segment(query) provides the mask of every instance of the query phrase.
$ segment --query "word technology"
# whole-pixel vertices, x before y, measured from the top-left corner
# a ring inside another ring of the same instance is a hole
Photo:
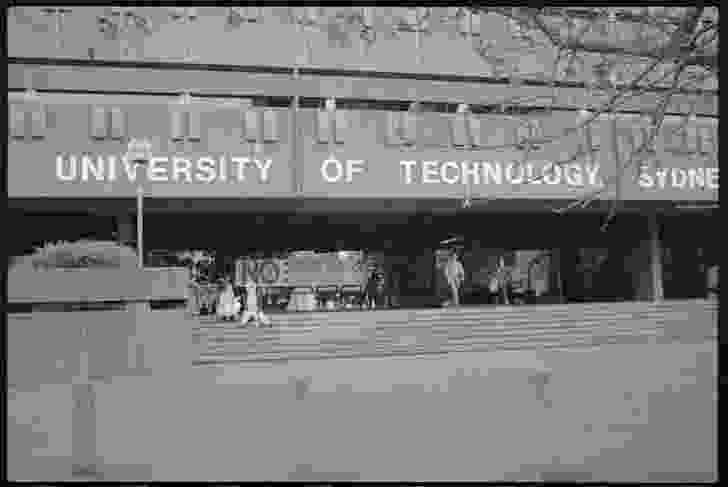
[[[599,175],[599,164],[585,164],[573,163],[561,165],[545,161],[522,162],[440,161],[408,161],[402,160],[400,163],[402,180],[406,184],[419,183],[428,184],[432,183],[459,184],[521,184],[525,183],[555,185],[564,184],[577,187],[588,186],[602,187],[604,183]]]
[[[157,182],[209,183],[216,182],[243,182],[254,176],[261,182],[269,182],[269,171],[272,165],[272,159],[261,160],[247,157],[207,156],[193,160],[183,157],[173,156],[171,157],[151,157],[148,164],[141,170],[146,172],[146,181]],[[67,182],[82,181],[99,181],[112,182],[125,177],[130,182],[137,182],[139,166],[125,156],[91,156],[57,155],[56,160],[56,176],[58,180]]]

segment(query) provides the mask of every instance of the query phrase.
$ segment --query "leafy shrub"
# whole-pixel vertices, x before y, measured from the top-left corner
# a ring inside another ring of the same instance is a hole
[[[39,248],[31,255],[16,261],[16,265],[30,265],[36,269],[71,268],[127,268],[137,266],[137,255],[134,249],[124,246],[112,241],[99,241],[81,240],[74,242],[61,242],[51,243]]]

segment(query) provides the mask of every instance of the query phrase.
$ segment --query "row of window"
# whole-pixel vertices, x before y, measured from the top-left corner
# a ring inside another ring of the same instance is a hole
[[[717,127],[711,123],[665,122],[662,132],[661,143],[664,150],[677,153],[717,154]],[[443,115],[408,111],[386,112],[386,144],[390,146],[414,146],[425,137],[442,137],[444,134],[434,134],[432,126],[426,123],[425,117]],[[46,105],[39,103],[10,103],[9,134],[11,138],[28,140],[43,139],[48,128],[48,111]],[[280,142],[279,125],[280,110],[260,107],[251,107],[242,111],[240,120],[243,140],[249,143],[268,144]],[[113,140],[124,141],[128,136],[126,111],[120,107],[91,105],[89,117],[89,137],[94,140]],[[484,131],[481,125],[482,117],[468,112],[447,115],[448,144],[457,147],[482,147],[486,145]],[[321,109],[316,111],[314,138],[317,143],[324,145],[345,143],[350,124],[349,119],[351,112],[344,110]],[[176,142],[191,141],[196,142],[202,140],[201,110],[188,105],[170,108],[170,139]],[[527,141],[532,147],[537,148],[548,141],[543,126],[544,120],[534,117],[522,117],[508,138],[510,143],[520,144],[523,149]],[[628,138],[628,144],[634,148],[640,147],[649,135],[649,127],[643,123],[620,124],[620,136]],[[588,124],[580,133],[585,152],[589,148],[598,149],[600,145],[600,130]]]
[[[250,143],[274,143],[279,141],[277,110],[268,109],[254,109],[245,110],[241,121],[243,129],[243,139]],[[91,106],[90,111],[90,138],[97,140],[124,140],[127,136],[125,111],[118,107],[107,107]],[[47,113],[44,106],[22,107],[18,104],[11,104],[10,136],[14,138],[22,139],[28,137],[42,139],[47,128]],[[321,144],[341,144],[345,142],[349,124],[346,110],[318,110],[315,117],[315,140]],[[418,119],[423,115],[409,112],[388,112],[386,137],[388,145],[415,145],[419,138]],[[200,111],[192,109],[175,109],[170,110],[170,136],[173,141],[198,141],[202,140],[200,117]],[[458,147],[473,146],[477,147],[482,145],[482,134],[479,117],[469,114],[456,114],[450,121],[450,136],[452,145]],[[517,127],[517,140],[542,136],[540,120],[532,120]]]
[[[466,36],[479,36],[481,29],[481,18],[480,14],[469,12],[466,8],[456,7],[443,8],[442,15],[436,16],[447,22],[456,23],[460,34]],[[396,17],[395,25],[401,30],[416,30],[428,27],[432,9],[425,7],[405,7],[394,13]],[[228,24],[235,25],[242,23],[257,23],[269,16],[263,7],[230,7],[227,13]],[[125,7],[112,7],[109,15],[101,17],[100,22],[103,26],[128,21],[128,17],[144,20],[143,12],[138,9]],[[317,23],[321,17],[329,15],[322,7],[300,7],[292,9],[293,19],[297,24],[310,25]],[[181,22],[188,22],[195,21],[198,17],[198,8],[171,7],[168,11],[172,19]],[[361,24],[364,29],[373,29],[376,17],[383,14],[372,7],[360,7],[358,13]],[[66,16],[73,13],[74,9],[66,8],[46,8],[42,10],[43,15]],[[387,16],[393,12],[385,12]]]

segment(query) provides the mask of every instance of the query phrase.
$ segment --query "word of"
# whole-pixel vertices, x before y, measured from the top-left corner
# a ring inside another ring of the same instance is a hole
[[[656,187],[662,189],[669,187],[675,188],[702,189],[719,189],[719,167],[713,167],[705,168],[705,167],[685,169],[681,168],[661,168],[650,171],[648,168],[643,166],[640,171],[638,182],[639,186],[643,188],[652,188]]]
[[[505,183],[512,184],[548,184],[553,185],[564,184],[581,187],[586,185],[598,187],[604,185],[599,175],[599,164],[579,164],[575,163],[562,166],[548,162],[530,163],[511,162],[507,163],[466,161],[459,162],[451,161],[442,162],[438,161],[409,161],[401,160],[400,165],[404,173],[402,177],[405,184],[410,184],[414,182],[426,184],[501,184]]]
[[[152,182],[181,182],[185,183],[240,182],[246,181],[250,174],[248,170],[252,169],[260,182],[267,182],[269,178],[269,170],[272,164],[272,159],[261,160],[244,157],[201,157],[194,161],[183,157],[151,157],[146,165],[137,164],[129,158],[113,156],[68,156],[58,155],[56,159],[56,177],[61,181],[102,181],[111,182],[123,177],[132,183],[137,181],[139,168],[143,167],[146,172],[146,180]]]
[[[360,160],[348,160],[344,163],[332,157],[331,157],[323,162],[320,168],[321,174],[324,180],[329,183],[341,182],[343,176],[346,183],[351,183],[353,180],[353,175],[355,174],[364,172],[364,161]]]

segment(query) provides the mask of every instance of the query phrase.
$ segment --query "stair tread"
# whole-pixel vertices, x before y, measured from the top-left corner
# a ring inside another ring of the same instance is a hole
[[[305,316],[295,315],[273,315],[274,328],[237,328],[201,324],[193,333],[201,343],[200,362],[218,361],[265,360],[345,356],[377,356],[383,354],[409,354],[414,350],[461,350],[483,347],[496,349],[511,346],[555,346],[586,341],[601,343],[631,337],[657,335],[660,340],[692,333],[709,338],[717,335],[717,326],[710,330],[681,328],[677,335],[674,327],[693,321],[696,313],[717,318],[718,304],[700,300],[662,303],[604,303],[584,305],[564,305],[417,310],[401,310],[346,312],[346,320],[335,313],[309,313]]]

